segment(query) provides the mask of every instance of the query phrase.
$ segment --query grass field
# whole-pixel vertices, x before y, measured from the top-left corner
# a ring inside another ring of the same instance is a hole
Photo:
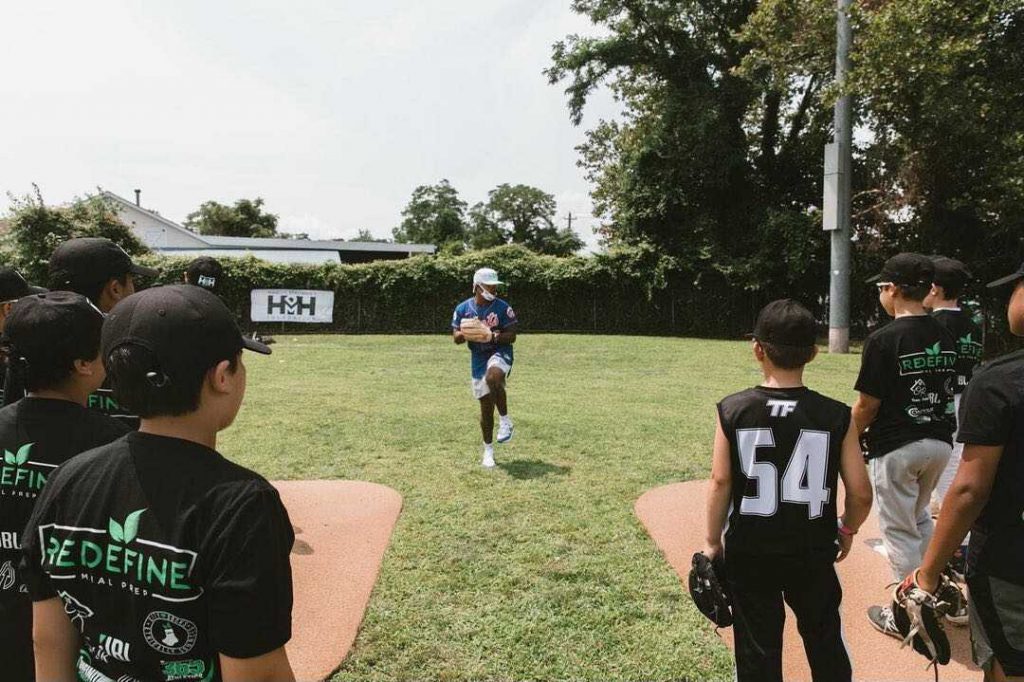
[[[273,479],[341,478],[367,480],[391,486],[404,496],[404,506],[355,647],[334,680],[417,679],[471,680],[488,679],[705,679],[731,676],[728,652],[697,614],[677,579],[631,511],[635,499],[651,487],[707,475],[715,402],[724,395],[757,383],[761,379],[746,343],[667,338],[522,335],[508,395],[517,433],[512,443],[497,448],[498,470],[481,470],[477,406],[468,389],[468,352],[443,336],[327,336],[281,337],[270,358],[248,356],[249,393],[240,418],[219,443],[223,453]],[[808,369],[807,384],[849,403],[859,357],[821,355]]]

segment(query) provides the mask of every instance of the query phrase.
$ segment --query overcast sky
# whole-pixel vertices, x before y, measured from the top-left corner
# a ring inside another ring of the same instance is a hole
[[[0,191],[24,194],[37,182],[47,203],[59,203],[102,187],[129,198],[141,187],[143,205],[179,222],[204,201],[263,196],[269,210],[281,216],[280,229],[320,237],[352,237],[360,227],[388,237],[415,186],[448,178],[470,205],[485,198],[487,191],[502,182],[533,184],[557,196],[562,221],[568,211],[585,218],[573,224],[593,244],[590,200],[574,147],[582,141],[585,128],[616,113],[617,107],[605,93],[596,98],[581,129],[570,125],[562,86],[549,86],[541,71],[549,65],[552,43],[570,33],[594,34],[600,31],[569,9],[569,0],[343,0],[317,1],[217,0],[46,2],[6,2],[0,10],[0,60],[5,65],[0,102]]]

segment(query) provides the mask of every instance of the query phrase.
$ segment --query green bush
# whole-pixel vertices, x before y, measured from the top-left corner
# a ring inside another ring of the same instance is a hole
[[[335,331],[355,333],[421,333],[447,330],[454,306],[471,295],[471,274],[479,267],[494,267],[507,285],[502,294],[517,310],[523,330],[643,334],[675,334],[709,337],[736,337],[749,329],[763,297],[732,288],[719,274],[698,276],[679,270],[674,260],[647,248],[629,248],[587,257],[559,257],[539,255],[519,246],[506,246],[455,256],[445,255],[347,265],[299,266],[266,263],[253,258],[222,259],[226,273],[222,297],[242,320],[249,320],[249,291],[258,288],[321,289],[335,291],[334,323],[327,325],[267,323],[259,327],[274,331]],[[189,259],[147,256],[142,259],[161,270],[160,283],[180,282]]]

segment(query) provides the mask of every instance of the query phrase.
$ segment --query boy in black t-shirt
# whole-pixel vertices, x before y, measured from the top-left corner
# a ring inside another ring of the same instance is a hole
[[[734,618],[737,680],[782,681],[783,600],[796,614],[814,681],[851,680],[851,664],[843,641],[839,610],[842,592],[833,564],[849,554],[853,537],[868,514],[871,503],[871,489],[848,407],[802,385],[803,366],[815,356],[816,324],[810,312],[794,300],[778,300],[763,308],[754,331],[754,354],[762,369],[765,381],[759,386],[728,396],[719,403],[714,444],[705,554],[715,560],[723,554]],[[841,474],[846,494],[842,521],[837,520],[837,479]]]
[[[102,356],[118,399],[142,417],[141,429],[122,439],[74,458],[53,473],[24,532],[25,576],[34,604],[37,675],[42,679],[70,679],[76,670],[81,679],[197,680],[210,681],[293,680],[284,646],[291,636],[292,583],[289,556],[295,536],[277,491],[262,477],[225,459],[215,450],[217,433],[231,424],[240,407],[247,383],[242,348],[269,354],[269,348],[242,337],[227,308],[214,294],[195,286],[175,285],[150,289],[126,298],[113,309],[103,327]]]
[[[958,353],[957,370],[957,380],[954,386],[954,417],[958,414],[961,396],[972,376],[974,369],[981,360],[983,348],[981,331],[972,319],[971,314],[960,307],[959,301],[970,278],[970,274],[961,261],[945,257],[933,258],[935,269],[933,287],[923,302],[926,309],[953,335]],[[952,454],[933,492],[931,504],[933,509],[938,509],[956,473],[963,448],[962,444],[956,442],[956,431],[954,428]]]
[[[22,275],[13,269],[5,267],[0,269],[0,333],[2,333],[5,325],[5,321],[13,305],[18,299],[32,294],[43,293],[46,289],[29,285]],[[0,348],[0,405],[6,404],[4,400],[4,390],[6,381],[7,361],[5,353]]]
[[[962,461],[941,510],[933,537],[916,575],[919,586],[934,592],[944,567],[970,529],[970,540],[967,561],[967,581],[970,599],[970,622],[974,662],[985,671],[985,680],[1024,679],[1024,493],[1024,351],[1013,352],[989,363],[975,373],[961,404],[959,439],[964,445]],[[1017,272],[988,284],[989,288],[1013,283],[1014,288],[1007,309],[1010,332],[1024,337],[1024,262]]]
[[[21,561],[20,543],[22,531],[51,472],[60,464],[80,453],[110,442],[128,431],[119,422],[84,407],[88,397],[103,381],[105,374],[100,357],[100,333],[104,317],[86,298],[66,291],[23,297],[11,309],[4,331],[4,343],[11,353],[12,361],[23,365],[29,395],[0,411],[0,520],[0,659],[3,663],[3,680],[16,682],[33,679],[32,604],[17,567]]]
[[[52,290],[72,291],[85,296],[103,313],[107,313],[122,299],[135,292],[135,277],[143,276],[152,277],[158,274],[157,270],[135,264],[123,249],[107,238],[72,238],[59,245],[49,257],[49,284]],[[109,385],[104,384],[88,399],[90,408],[118,419],[131,429],[138,428],[138,417],[124,411],[113,397]],[[5,399],[5,404],[10,404],[22,396],[24,392],[15,373],[10,376],[11,382],[16,388]]]
[[[860,394],[852,413],[859,432],[866,432],[868,466],[884,544],[894,580],[899,580],[918,563],[934,528],[929,509],[931,494],[951,454],[953,395],[958,357],[952,335],[924,309],[923,302],[933,283],[934,265],[927,256],[904,252],[887,260],[880,274],[868,280],[877,284],[881,306],[895,320],[873,332],[865,341],[860,372],[855,387]],[[899,638],[890,608],[874,605],[868,611],[869,620],[878,631]],[[966,622],[966,607],[962,599],[952,593],[947,597],[957,605],[950,620]]]

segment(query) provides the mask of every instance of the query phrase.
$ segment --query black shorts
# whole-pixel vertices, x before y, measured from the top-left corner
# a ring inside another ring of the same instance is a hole
[[[968,578],[970,627],[974,662],[983,669],[988,670],[995,658],[1007,676],[1024,676],[1024,586],[982,574],[976,574]]]

